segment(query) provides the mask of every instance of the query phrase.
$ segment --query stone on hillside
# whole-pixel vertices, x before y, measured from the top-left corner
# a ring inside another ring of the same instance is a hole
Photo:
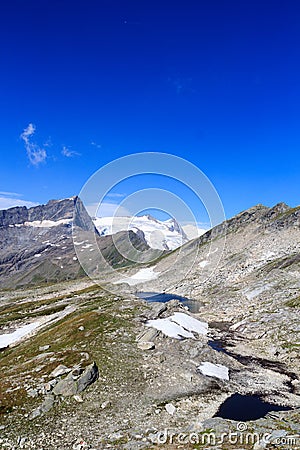
[[[163,303],[157,302],[152,302],[151,304],[150,302],[151,308],[151,310],[149,314],[148,313],[149,318],[154,319],[158,317],[164,312],[167,310],[167,305]]]
[[[77,394],[78,390],[77,384],[75,380],[73,378],[71,374],[70,373],[67,377],[59,381],[54,388],[52,392],[56,395],[69,396],[71,396]]]
[[[70,369],[64,365],[59,365],[50,373],[49,377],[54,378],[55,378],[68,373],[72,370]]]
[[[144,332],[137,338],[138,342],[153,342],[158,335],[159,333],[159,331],[153,328],[149,328]]]
[[[50,347],[50,345],[43,345],[45,346],[41,346],[39,347],[39,351],[45,351],[49,349]]]
[[[79,393],[85,390],[89,385],[93,383],[98,379],[99,375],[99,371],[97,366],[95,362],[93,362],[93,363],[86,367],[86,368],[81,376],[77,382],[77,392]]]
[[[155,348],[155,344],[153,342],[149,341],[150,342],[144,341],[137,343],[137,347],[141,350],[151,350]]]
[[[169,414],[173,416],[176,410],[175,406],[171,403],[169,403],[165,405],[165,408],[168,413]]]

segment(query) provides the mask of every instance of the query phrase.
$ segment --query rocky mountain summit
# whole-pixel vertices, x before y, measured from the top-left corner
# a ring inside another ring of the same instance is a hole
[[[132,231],[118,233],[114,239],[109,236],[100,237],[81,200],[77,196],[67,199],[50,201],[46,204],[30,208],[22,207],[16,207],[0,211],[0,280],[3,287],[19,286],[44,282],[52,282],[85,276],[79,263],[75,249],[79,246],[85,248],[89,247],[90,265],[96,270],[96,264],[93,258],[92,249],[98,247],[110,264],[126,264],[125,258],[117,249],[126,247],[126,241],[139,251],[148,250],[148,246],[142,237]]]
[[[257,204],[174,251],[162,254],[152,263],[118,266],[123,278],[117,280],[100,271],[96,283],[84,278],[60,281],[56,284],[0,290],[0,368],[2,374],[0,384],[0,442],[5,448],[56,449],[179,449],[218,448],[269,449],[298,448],[300,444],[300,362],[299,357],[300,335],[299,311],[300,303],[300,208],[291,208],[282,203],[272,208]],[[77,254],[88,244],[80,237],[87,232],[78,227],[74,240]],[[3,226],[3,230],[31,229],[27,220]],[[47,228],[46,234],[56,230],[69,230],[67,223]],[[104,236],[107,248],[107,254],[111,254],[112,236]],[[22,238],[16,233],[16,244]],[[68,220],[67,215],[57,220]]]

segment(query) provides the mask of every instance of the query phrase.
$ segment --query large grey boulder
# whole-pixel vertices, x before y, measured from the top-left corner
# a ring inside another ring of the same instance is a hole
[[[54,395],[69,396],[75,395],[82,392],[89,386],[97,380],[99,375],[98,367],[94,361],[93,363],[86,367],[86,368],[79,378],[75,377],[73,372],[69,373],[67,377],[61,380],[57,383],[52,391]]]
[[[91,365],[87,366],[85,370],[78,380],[77,383],[77,393],[79,393],[85,390],[86,388],[97,380],[99,376],[99,371],[97,366],[95,362],[94,361]]]
[[[77,386],[76,382],[73,377],[70,373],[67,377],[59,381],[54,387],[53,391],[52,391],[54,395],[71,396],[77,394]]]

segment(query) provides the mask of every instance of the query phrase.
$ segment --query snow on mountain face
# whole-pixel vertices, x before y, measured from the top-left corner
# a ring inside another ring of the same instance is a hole
[[[149,215],[138,217],[117,217],[119,216],[96,218],[93,220],[94,224],[100,235],[110,235],[122,231],[131,230],[139,234],[142,232],[145,240],[149,246],[155,249],[166,250],[173,250],[179,247],[188,241],[188,239],[184,231],[174,218],[166,221],[160,221]]]

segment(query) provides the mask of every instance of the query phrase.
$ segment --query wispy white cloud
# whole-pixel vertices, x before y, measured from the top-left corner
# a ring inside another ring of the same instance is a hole
[[[35,125],[31,123],[29,123],[29,124],[23,131],[20,136],[24,143],[27,154],[29,160],[32,165],[37,166],[45,161],[47,157],[47,153],[45,149],[39,146],[39,145],[32,141],[32,138],[35,133],[36,129]]]
[[[14,192],[0,191],[0,195],[15,197],[22,197],[22,194],[16,193]]]
[[[72,150],[68,147],[67,146],[63,146],[62,150],[61,151],[62,155],[69,158],[72,157],[76,156],[80,156],[81,155],[77,152]]]
[[[97,142],[91,141],[91,145],[97,147],[95,148],[99,148],[100,150],[101,146],[102,145],[95,143]]]
[[[0,196],[0,210],[6,209],[17,206],[21,206],[32,207],[38,205],[38,203],[30,201],[22,200],[18,198],[6,197],[4,197]]]

